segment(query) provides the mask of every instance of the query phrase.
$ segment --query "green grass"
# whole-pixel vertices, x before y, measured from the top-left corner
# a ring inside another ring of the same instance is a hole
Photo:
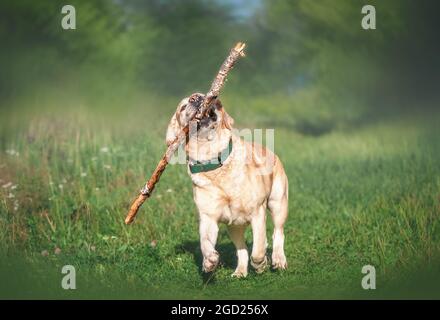
[[[164,137],[167,121],[175,107],[176,99],[152,100],[145,102],[132,101],[130,107],[92,110],[81,103],[39,99],[16,102],[2,109],[0,136],[0,187],[0,207],[0,298],[259,298],[329,298],[440,297],[440,203],[440,127],[438,114],[381,116],[369,121],[337,121],[308,112],[306,118],[301,118],[301,110],[281,108],[269,113],[261,107],[264,101],[251,100],[244,105],[227,96],[224,103],[235,118],[237,127],[275,128],[275,150],[283,162],[289,179],[289,217],[285,228],[286,238],[285,248],[290,268],[284,272],[267,272],[259,276],[252,271],[246,279],[232,279],[230,275],[235,267],[235,252],[223,225],[220,230],[218,246],[222,263],[214,275],[202,275],[196,211],[192,200],[191,183],[183,165],[168,167],[153,196],[142,208],[134,225],[125,226],[123,222],[129,204],[153,169],[165,148]],[[77,291],[61,290],[61,267],[66,264],[75,265],[77,272]],[[361,267],[366,264],[375,265],[377,272],[377,291],[361,290]],[[248,245],[252,245],[250,227],[246,234]],[[62,249],[60,254],[54,254],[55,247]],[[269,222],[268,231],[270,236],[273,227]],[[48,250],[48,257],[40,254]]]

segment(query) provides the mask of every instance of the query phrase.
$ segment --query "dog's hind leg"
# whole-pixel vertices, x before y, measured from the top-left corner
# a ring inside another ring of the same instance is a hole
[[[249,257],[247,247],[245,241],[244,235],[246,227],[245,225],[228,225],[228,230],[230,237],[236,248],[238,261],[237,267],[231,277],[246,277],[248,273],[248,263]]]
[[[201,249],[203,256],[203,272],[210,272],[214,271],[218,264],[219,260],[219,255],[215,248],[216,243],[219,229],[216,221],[209,216],[205,214],[200,214],[200,224],[199,228]]]
[[[277,168],[276,174],[274,177],[272,188],[268,203],[268,207],[271,212],[274,227],[273,238],[272,266],[276,269],[287,269],[287,262],[284,251],[284,225],[288,215],[288,187],[287,178],[282,167],[283,166]],[[279,165],[281,165],[279,161]]]

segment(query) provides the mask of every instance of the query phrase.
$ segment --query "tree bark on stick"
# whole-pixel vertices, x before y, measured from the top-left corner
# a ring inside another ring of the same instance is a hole
[[[189,131],[189,124],[184,127],[167,149],[150,178],[145,185],[138,196],[133,202],[125,219],[125,224],[129,224],[132,223],[140,207],[151,195],[162,174],[174,153],[183,141],[185,141]],[[206,95],[199,110],[195,110],[193,115],[188,118],[201,120],[206,114],[212,104],[219,95],[225,83],[228,72],[232,69],[237,60],[245,55],[244,53],[245,43],[238,42],[231,50],[228,56],[221,66],[217,75],[211,85],[210,89]]]

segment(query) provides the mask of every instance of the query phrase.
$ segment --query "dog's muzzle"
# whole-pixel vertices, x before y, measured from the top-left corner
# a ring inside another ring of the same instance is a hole
[[[200,109],[205,98],[205,95],[198,93],[193,93],[189,98],[189,104],[194,111],[196,111],[196,116],[195,114],[194,121],[195,119],[198,123],[201,120],[202,116],[200,113]]]

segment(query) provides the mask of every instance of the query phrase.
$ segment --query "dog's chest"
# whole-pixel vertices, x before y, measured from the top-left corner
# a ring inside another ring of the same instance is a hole
[[[212,184],[210,178],[209,180],[206,176],[198,174],[190,174],[194,186],[199,187],[201,188],[206,187]]]
[[[253,214],[265,199],[266,195],[260,187],[260,184],[251,182],[244,172],[227,171],[225,175],[220,174],[216,175],[206,175],[195,174],[191,175],[192,180],[198,196],[195,199],[200,211],[209,213],[216,216],[221,221],[228,224],[241,225],[249,223]]]
[[[244,225],[250,223],[252,217],[252,213],[256,212],[256,207],[255,202],[250,201],[246,201],[246,199],[234,197],[235,198],[230,198],[225,201],[224,205],[221,211],[221,215],[220,220],[224,223],[238,225]]]

